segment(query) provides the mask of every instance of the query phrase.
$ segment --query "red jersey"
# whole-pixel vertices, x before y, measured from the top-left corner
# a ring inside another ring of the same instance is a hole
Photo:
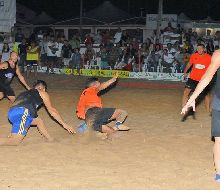
[[[95,87],[90,87],[86,89],[85,89],[82,93],[80,97],[80,99],[77,106],[77,116],[82,119],[85,119],[86,109],[88,107],[98,107],[102,108],[102,103],[101,99],[97,94],[97,88]]]
[[[205,53],[201,55],[197,53],[193,53],[195,54],[192,54],[189,61],[193,66],[192,70],[190,74],[190,79],[197,81],[200,81],[202,77],[206,71],[209,66],[211,62],[211,56],[209,54]]]

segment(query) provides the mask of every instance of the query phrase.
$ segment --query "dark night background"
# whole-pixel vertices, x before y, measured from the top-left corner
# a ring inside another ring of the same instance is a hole
[[[183,12],[192,19],[203,19],[209,16],[215,20],[220,20],[220,0],[164,0],[164,13],[177,14]],[[38,13],[42,11],[46,12],[51,16],[56,19],[62,19],[71,18],[79,16],[79,12],[80,0],[18,0],[16,1],[30,8]],[[126,11],[129,11],[130,14],[134,16],[140,16],[141,8],[144,14],[149,13],[157,13],[158,0],[110,0],[114,5]],[[84,9],[84,13],[85,12],[94,8],[101,4],[105,0],[83,0]]]

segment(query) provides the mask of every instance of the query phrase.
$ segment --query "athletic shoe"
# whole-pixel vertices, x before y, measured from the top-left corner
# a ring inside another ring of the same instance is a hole
[[[112,128],[115,130],[122,131],[127,131],[131,129],[125,125],[121,124],[119,125],[118,125]]]
[[[220,174],[216,174],[215,177],[215,181],[220,182]]]

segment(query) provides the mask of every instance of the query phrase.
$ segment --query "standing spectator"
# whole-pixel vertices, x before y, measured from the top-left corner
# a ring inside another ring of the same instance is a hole
[[[1,54],[1,63],[2,63],[9,60],[11,50],[10,52],[10,49],[8,43],[4,43],[3,46],[3,48]]]
[[[122,33],[121,40],[121,41],[122,44],[120,45],[124,46],[124,45],[129,43],[129,37],[128,33],[124,30]]]
[[[131,43],[134,49],[137,51],[139,50],[139,43],[136,38],[133,38],[132,42]]]
[[[16,34],[15,35],[15,42],[21,43],[24,38],[25,38],[24,34],[23,34],[21,29],[19,28]]]
[[[80,50],[76,48],[72,54],[71,59],[71,63],[70,61],[71,65],[71,69],[77,69],[78,74],[80,75],[81,61],[81,55],[79,51]]]
[[[143,33],[141,29],[139,28],[137,28],[134,33],[134,38],[140,43],[144,42],[143,41]]]
[[[47,64],[47,53],[48,39],[46,38],[49,38],[45,35],[44,34],[43,39],[40,43],[40,50],[41,48],[40,57],[42,66],[46,66]]]
[[[108,54],[105,47],[103,47],[100,52],[101,63],[100,67],[101,65],[101,69],[107,69],[109,67],[108,62]]]
[[[91,36],[89,35],[91,34],[87,34],[85,35],[85,39],[84,43],[86,47],[88,46],[92,46],[93,42],[93,40]]]
[[[58,45],[54,38],[54,36],[51,36],[49,42],[48,40],[47,53],[47,57],[48,61],[47,66],[47,72],[50,73],[50,72],[53,73],[54,71],[54,65],[56,62],[57,57],[56,53],[58,50]]]
[[[118,30],[115,34],[114,37],[114,43],[116,44],[120,42],[121,41],[122,33],[121,29],[119,27]]]
[[[209,40],[206,47],[206,52],[210,55],[212,55],[215,50],[213,43],[213,41],[211,40]]]
[[[27,46],[28,48],[27,42],[26,44],[26,40],[25,37],[22,41],[22,43],[18,45],[18,54],[20,58],[19,63],[20,68],[21,66],[21,72],[23,73],[25,69],[24,68],[26,64]]]
[[[62,47],[62,55],[64,67],[69,67],[70,58],[71,58],[72,47],[67,40],[64,40],[64,45]]]
[[[81,42],[80,38],[75,35],[74,35],[70,41],[69,42],[70,46],[71,44],[72,50],[73,50],[77,48],[80,49],[80,40]]]
[[[103,33],[102,43],[105,45],[112,39],[110,32],[107,30]]]
[[[61,38],[57,38],[57,46],[58,50],[56,52],[57,60],[56,58],[57,67],[60,68],[61,68],[62,64],[62,50],[63,44],[61,40]]]
[[[32,41],[30,46],[28,46],[27,51],[27,58],[26,56],[27,64],[27,76],[28,78],[33,67],[34,73],[35,78],[37,75],[37,69],[39,58],[40,49],[39,46],[37,46],[36,42]]]

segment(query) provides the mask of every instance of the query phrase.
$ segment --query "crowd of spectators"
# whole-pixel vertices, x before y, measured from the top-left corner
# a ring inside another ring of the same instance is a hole
[[[183,30],[179,24],[175,29],[170,23],[161,32],[158,38],[154,34],[151,38],[143,39],[142,31],[138,29],[131,35],[125,30],[121,30],[120,28],[113,34],[108,30],[98,32],[97,34],[88,33],[82,39],[78,33],[72,36],[70,40],[66,39],[63,33],[44,33],[32,34],[27,40],[19,29],[15,37],[15,41],[19,44],[16,48],[5,42],[0,52],[2,62],[8,59],[11,50],[17,51],[20,57],[19,64],[24,72],[28,62],[33,60],[27,60],[27,54],[38,54],[38,56],[34,56],[39,66],[46,66],[48,73],[53,73],[54,68],[70,68],[78,70],[82,68],[123,70],[137,72],[143,71],[148,72],[182,73],[189,60],[190,55],[196,51],[197,44],[204,44],[206,48],[206,52],[211,54],[217,49],[219,49],[220,41],[220,32],[216,32],[215,35],[211,35],[211,31],[208,30],[206,35],[200,37],[193,29]],[[33,59],[33,56],[29,56],[29,59]]]

